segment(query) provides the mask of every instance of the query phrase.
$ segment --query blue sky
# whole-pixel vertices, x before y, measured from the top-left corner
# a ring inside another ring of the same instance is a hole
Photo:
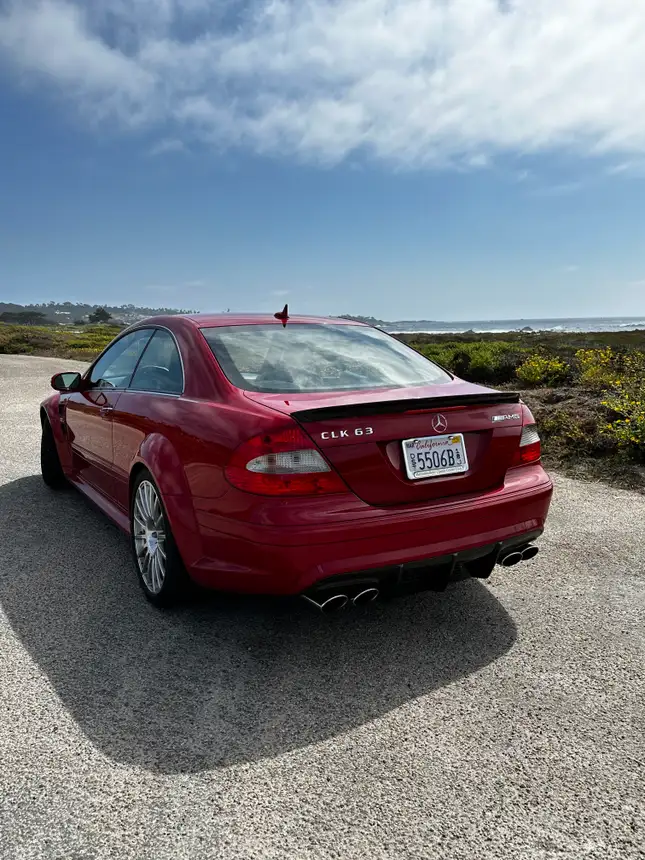
[[[522,0],[501,6],[494,0],[335,0],[252,2],[201,0],[78,0],[2,0],[0,16],[0,299],[23,302],[62,300],[180,306],[206,310],[271,310],[288,300],[293,312],[367,314],[385,318],[476,319],[645,314],[645,96],[633,82],[645,79],[645,9],[627,0],[616,0],[610,12],[598,0]]]

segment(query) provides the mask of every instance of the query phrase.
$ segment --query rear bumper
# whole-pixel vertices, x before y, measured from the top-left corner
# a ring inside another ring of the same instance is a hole
[[[511,552],[525,548],[542,534],[542,530],[535,530],[503,541],[424,560],[330,577],[316,582],[306,593],[320,604],[333,594],[342,593],[352,597],[367,588],[376,587],[381,595],[407,594],[422,591],[443,591],[449,583],[472,577],[487,580],[499,559]]]
[[[436,560],[438,566],[457,555],[475,551],[473,557],[482,557],[509,543],[525,544],[543,531],[552,495],[552,483],[540,465],[516,471],[503,488],[474,498],[417,506],[408,510],[373,508],[371,514],[331,525],[313,524],[306,526],[265,526],[230,520],[230,529],[223,530],[221,518],[217,520],[218,529],[211,528],[205,518],[200,516],[199,535],[194,536],[203,552],[188,568],[193,579],[203,585],[224,590],[249,593],[296,594],[320,587],[330,578],[365,572],[370,576],[391,577],[394,570],[398,576],[427,565],[428,560]]]

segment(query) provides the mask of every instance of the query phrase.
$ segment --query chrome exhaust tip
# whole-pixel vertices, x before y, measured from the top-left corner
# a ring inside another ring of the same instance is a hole
[[[523,555],[520,551],[515,551],[510,553],[506,555],[501,559],[500,564],[505,567],[509,567],[513,566],[517,564],[523,560]]]
[[[332,614],[345,608],[349,600],[348,596],[344,594],[335,594],[321,602],[320,602],[304,594],[300,596],[323,614]]]
[[[352,600],[354,606],[363,606],[373,602],[378,598],[380,592],[378,588],[370,587],[358,593]]]
[[[521,554],[522,556],[522,560],[526,561],[531,559],[535,557],[539,552],[539,548],[534,545],[530,545],[523,550]]]

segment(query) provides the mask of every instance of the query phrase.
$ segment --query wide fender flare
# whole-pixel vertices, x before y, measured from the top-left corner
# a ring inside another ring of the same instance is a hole
[[[144,466],[151,474],[160,491],[174,537],[185,563],[189,565],[199,560],[202,556],[201,542],[191,494],[181,459],[171,442],[163,434],[154,433],[145,438],[132,466],[131,474],[135,474],[139,466]]]
[[[49,422],[56,444],[62,468],[65,474],[70,475],[72,468],[72,461],[71,452],[66,435],[63,430],[59,408],[60,396],[58,393],[51,396],[41,404],[41,424],[45,420]]]

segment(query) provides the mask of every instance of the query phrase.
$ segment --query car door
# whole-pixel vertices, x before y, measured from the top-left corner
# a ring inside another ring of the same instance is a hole
[[[113,444],[113,414],[119,399],[128,384],[152,334],[153,329],[140,329],[125,335],[112,344],[99,358],[84,377],[79,390],[68,395],[65,400],[65,419],[75,475],[109,498],[114,499]]]
[[[129,489],[130,471],[145,439],[153,432],[166,437],[177,420],[177,405],[184,388],[183,364],[177,343],[170,330],[158,328],[148,343],[126,391],[122,393],[118,405],[113,414],[113,433],[115,501],[125,511],[129,510]]]

